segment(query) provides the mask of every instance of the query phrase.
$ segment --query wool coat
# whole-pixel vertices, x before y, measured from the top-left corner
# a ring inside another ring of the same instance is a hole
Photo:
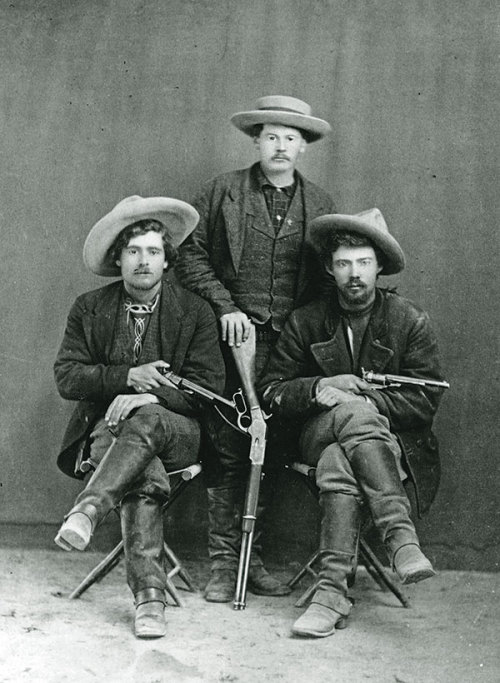
[[[258,227],[270,223],[264,196],[255,180],[255,166],[221,175],[205,184],[201,192],[192,202],[200,215],[200,220],[195,230],[180,247],[180,257],[176,266],[176,272],[181,284],[209,301],[217,317],[239,310],[231,295],[231,282],[238,274],[247,229],[254,225]],[[308,235],[308,224],[315,217],[334,212],[333,202],[326,192],[297,173],[298,187],[302,190],[304,214],[303,245],[295,291],[294,307],[309,300],[316,285],[314,277],[319,271],[314,252],[306,242]],[[256,281],[263,275],[255,272]]]
[[[123,285],[121,280],[78,297],[70,310],[64,336],[54,366],[55,378],[58,390],[63,398],[78,402],[68,424],[57,461],[61,471],[76,478],[75,463],[88,446],[87,441],[95,423],[105,412],[108,406],[117,395],[135,393],[126,383],[130,365],[111,365],[109,360]],[[225,372],[219,345],[216,322],[210,306],[198,296],[184,289],[169,278],[164,278],[160,303],[160,360],[166,361],[173,372],[217,393],[224,388]],[[161,405],[176,413],[188,416],[197,416],[200,412],[198,401],[180,390],[165,386],[150,391],[158,397]]]
[[[331,291],[318,299],[292,313],[283,330],[259,384],[264,405],[273,413],[295,421],[303,421],[320,411],[314,400],[316,384],[323,377],[353,372],[348,362],[340,309],[336,293]],[[413,303],[393,292],[377,288],[375,302],[361,346],[358,366],[354,368],[354,374],[361,376],[361,368],[380,373],[441,380],[437,343],[427,314]],[[433,419],[443,391],[441,387],[401,386],[363,392],[389,421],[391,430],[397,437],[403,452],[403,461],[410,479],[415,487],[419,515],[426,511],[434,498],[439,483],[440,465],[437,440],[431,430]]]

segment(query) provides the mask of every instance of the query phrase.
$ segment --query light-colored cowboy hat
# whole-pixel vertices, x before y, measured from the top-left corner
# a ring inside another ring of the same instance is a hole
[[[323,215],[312,220],[309,226],[310,230],[309,240],[318,252],[324,240],[328,233],[341,231],[357,233],[368,238],[382,251],[386,258],[381,274],[386,275],[396,274],[405,268],[405,256],[398,242],[389,232],[385,219],[379,209],[373,208],[354,215],[332,214]]]
[[[255,106],[255,110],[235,113],[230,120],[236,127],[246,134],[252,136],[254,135],[254,126],[258,124],[277,124],[300,129],[306,132],[308,140],[312,142],[321,138],[331,131],[330,125],[327,121],[311,116],[311,108],[306,102],[293,97],[277,95],[273,96],[266,96],[258,99]]]
[[[94,273],[105,276],[120,276],[120,269],[116,264],[109,262],[108,251],[111,246],[121,231],[135,222],[146,219],[153,219],[158,221],[166,227],[170,241],[174,247],[178,247],[195,228],[199,220],[199,214],[191,205],[181,200],[165,197],[153,197],[145,198],[135,195],[126,198],[121,201],[107,214],[94,225],[86,239],[83,250],[83,259],[86,266]]]

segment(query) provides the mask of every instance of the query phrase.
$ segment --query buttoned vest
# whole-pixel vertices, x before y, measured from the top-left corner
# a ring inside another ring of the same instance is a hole
[[[294,306],[305,231],[304,206],[301,184],[299,182],[286,216],[277,235],[272,225],[263,194],[259,192],[259,211],[254,215],[247,215],[247,223],[245,227],[245,237],[239,271],[236,277],[230,284],[231,293],[235,304],[256,322],[262,324],[271,321],[273,328],[279,331]]]

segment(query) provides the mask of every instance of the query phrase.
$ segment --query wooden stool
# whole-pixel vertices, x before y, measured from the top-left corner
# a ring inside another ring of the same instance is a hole
[[[184,604],[172,580],[177,574],[183,582],[185,590],[192,592],[196,590],[194,583],[188,573],[170,547],[164,541],[164,549],[166,560],[170,566],[166,579],[166,592],[176,606],[183,606]],[[120,561],[123,555],[124,544],[122,539],[115,547],[83,580],[69,596],[70,599],[77,599],[96,582],[102,580]],[[177,480],[172,488],[169,499],[162,507],[162,512],[166,511],[192,481],[197,476],[201,473],[202,468],[200,462],[186,468],[167,473],[172,477],[178,475]]]
[[[390,590],[405,608],[411,607],[409,600],[403,593],[371,549],[364,537],[372,525],[365,525],[360,536],[358,544],[358,552],[368,573],[377,583],[381,588]],[[287,583],[292,589],[304,577],[308,575],[312,578],[313,582],[297,600],[294,606],[303,607],[311,599],[317,587],[318,579],[318,573],[316,568],[321,558],[321,551],[317,550],[293,578]],[[317,501],[319,494],[315,478],[316,468],[298,462],[294,462],[286,468],[299,475],[301,480],[305,482]],[[354,585],[355,571],[348,582],[349,586]]]

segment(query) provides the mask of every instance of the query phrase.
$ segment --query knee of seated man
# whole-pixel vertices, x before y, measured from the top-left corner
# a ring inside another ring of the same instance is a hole
[[[332,417],[335,429],[337,433],[351,424],[361,425],[365,425],[372,428],[389,428],[389,423],[387,419],[379,413],[377,408],[370,401],[352,401],[340,404],[331,409]]]
[[[157,404],[148,404],[137,409],[125,419],[120,430],[119,437],[126,438],[132,435],[150,439],[159,443],[164,441],[167,436],[169,420],[167,414],[169,411]]]
[[[316,483],[321,492],[326,492],[328,491],[346,493],[355,496],[358,492],[356,481],[349,462],[345,455],[344,451],[338,443],[333,443],[322,452],[317,465],[316,472]]]
[[[338,443],[333,443],[323,450],[319,458],[316,468],[316,481],[322,479],[325,475],[329,477],[339,471],[343,472],[348,464],[348,462],[343,450]]]

